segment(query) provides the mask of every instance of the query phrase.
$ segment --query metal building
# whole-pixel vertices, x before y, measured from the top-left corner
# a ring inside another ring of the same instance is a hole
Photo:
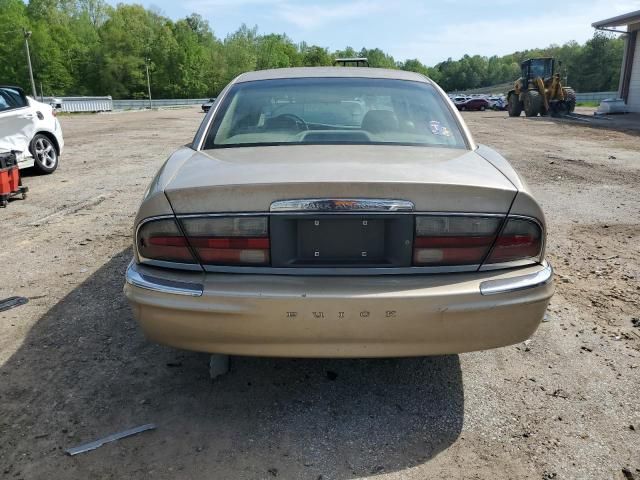
[[[625,34],[626,38],[618,94],[618,96],[623,99],[626,104],[628,112],[640,112],[640,35],[637,34],[640,30],[640,10],[592,23],[592,26],[598,30],[609,31]],[[626,27],[626,31],[622,30],[618,30],[614,27]]]

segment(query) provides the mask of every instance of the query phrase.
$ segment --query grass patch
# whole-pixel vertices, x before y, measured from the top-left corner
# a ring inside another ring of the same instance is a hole
[[[597,107],[601,104],[599,103],[601,102],[592,100],[593,101],[580,101],[576,102],[576,106],[585,107]]]

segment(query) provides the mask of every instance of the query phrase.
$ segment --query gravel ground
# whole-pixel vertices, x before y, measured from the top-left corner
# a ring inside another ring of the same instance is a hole
[[[208,377],[205,354],[178,351],[145,342],[121,293],[125,266],[129,260],[132,219],[146,185],[170,152],[191,139],[203,115],[195,109],[61,117],[67,145],[59,170],[52,176],[26,176],[31,196],[0,211],[6,248],[0,253],[0,298],[21,294],[30,298],[28,304],[0,314],[0,477],[13,479],[92,478],[221,478],[348,479],[372,476],[382,479],[464,478],[601,479],[640,479],[640,328],[631,321],[640,316],[640,199],[638,195],[640,135],[595,128],[579,123],[559,123],[544,119],[508,119],[504,113],[475,112],[464,114],[476,139],[501,151],[530,183],[546,211],[549,224],[548,255],[557,272],[557,289],[547,319],[528,343],[490,351],[434,358],[369,360],[305,360],[234,358],[231,373],[212,383]],[[150,421],[159,428],[72,458],[63,449]]]

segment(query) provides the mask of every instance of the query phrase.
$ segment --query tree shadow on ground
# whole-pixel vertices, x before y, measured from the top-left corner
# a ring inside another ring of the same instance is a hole
[[[125,251],[116,256],[40,318],[16,353],[0,369],[0,472],[11,478],[271,478],[347,479],[370,474],[399,471],[427,461],[456,441],[462,428],[464,400],[460,364],[457,356],[408,359],[357,360],[233,358],[231,372],[213,383],[209,380],[206,354],[180,351],[147,342],[142,336],[122,293],[123,274],[131,252]],[[157,423],[157,430],[109,444],[94,451],[69,458],[63,449],[147,422]]]

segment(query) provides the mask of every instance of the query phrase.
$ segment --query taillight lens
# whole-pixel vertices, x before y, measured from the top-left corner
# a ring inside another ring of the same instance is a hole
[[[424,215],[415,217],[415,235],[413,245],[413,266],[461,266],[494,265],[515,262],[533,263],[539,261],[542,254],[544,235],[541,225],[531,218],[473,215]],[[138,229],[136,240],[137,250],[141,261],[152,260],[177,263],[229,266],[270,266],[270,242],[268,217],[255,215],[180,218],[179,222],[173,219],[161,219],[146,221]]]
[[[270,264],[270,243],[268,231],[268,219],[264,216],[231,216],[227,217],[198,217],[181,219],[189,243],[193,248],[202,263],[210,265],[245,265],[264,266]]]
[[[186,239],[173,219],[160,219],[145,222],[138,230],[136,240],[138,252],[142,260],[156,260],[192,264],[197,263],[194,259]]]
[[[531,259],[538,261],[541,254],[543,239],[543,233],[539,224],[532,220],[521,218],[508,218],[506,225],[500,234],[489,257],[485,263],[492,264]]]
[[[413,259],[413,264],[419,266],[444,266],[467,265],[479,265],[485,257],[494,241],[502,217],[464,216],[442,216],[417,216],[416,220]]]

